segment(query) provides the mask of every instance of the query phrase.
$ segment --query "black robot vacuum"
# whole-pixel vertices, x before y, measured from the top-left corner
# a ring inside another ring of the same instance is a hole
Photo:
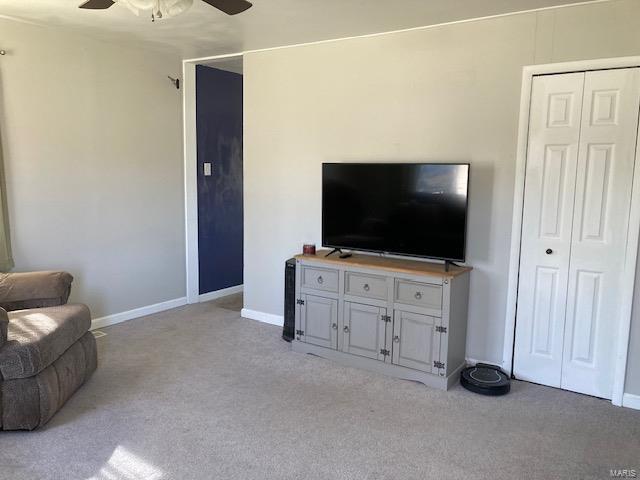
[[[507,374],[502,371],[499,367],[492,365],[479,363],[474,366],[465,368],[461,371],[460,378],[461,385],[468,390],[479,394],[493,396],[498,396],[507,394],[510,390],[510,379]]]

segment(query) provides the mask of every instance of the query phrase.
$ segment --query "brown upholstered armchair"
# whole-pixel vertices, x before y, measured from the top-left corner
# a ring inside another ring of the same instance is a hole
[[[0,273],[0,429],[5,430],[35,429],[45,424],[90,376],[97,367],[97,359],[95,339],[89,331],[91,319],[88,307],[81,304],[67,304],[73,278],[69,273],[64,272]]]

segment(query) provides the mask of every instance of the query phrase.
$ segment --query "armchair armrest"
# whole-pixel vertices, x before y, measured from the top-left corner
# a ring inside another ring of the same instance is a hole
[[[0,308],[0,350],[3,346],[7,340],[8,325],[9,321],[7,313],[4,309]]]
[[[68,272],[44,271],[42,272],[16,273],[0,274],[0,307],[8,311],[23,309],[47,307],[66,304],[70,293],[73,278]]]

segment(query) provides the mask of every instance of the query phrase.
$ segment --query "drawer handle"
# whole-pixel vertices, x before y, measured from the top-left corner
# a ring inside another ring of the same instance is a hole
[[[322,276],[318,276],[317,281],[318,284],[323,284],[323,280]]]
[[[337,323],[333,323],[332,326],[333,329],[336,330],[337,330],[338,326],[337,327]]]
[[[368,292],[370,290],[370,286],[368,284],[364,284],[363,289]]]
[[[393,341],[396,343],[399,343],[400,340],[398,335],[397,335],[393,337]]]
[[[346,333],[349,333],[349,326],[344,326],[343,330],[345,334]]]
[[[416,294],[414,295],[417,300],[420,300],[422,297],[422,293],[418,291],[418,292],[414,293]]]

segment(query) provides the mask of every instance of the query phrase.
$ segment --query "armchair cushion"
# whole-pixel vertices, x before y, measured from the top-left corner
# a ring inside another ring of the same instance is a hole
[[[5,380],[24,378],[34,376],[49,366],[88,331],[91,325],[91,319],[88,307],[81,304],[70,304],[61,306],[14,311],[8,314],[9,322],[6,343],[0,349],[0,376]]]
[[[66,303],[70,294],[73,277],[67,272],[44,271],[40,272],[16,273],[0,274],[0,306],[8,311],[32,308],[38,308],[62,305]]]

